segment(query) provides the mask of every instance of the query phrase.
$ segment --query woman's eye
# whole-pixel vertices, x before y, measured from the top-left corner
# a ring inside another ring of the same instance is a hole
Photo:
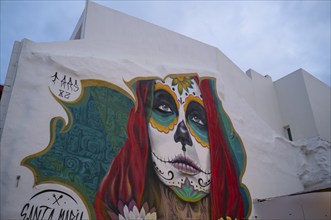
[[[172,109],[168,106],[164,104],[163,104],[159,106],[158,107],[157,109],[163,112],[171,113],[172,111]]]
[[[193,116],[191,119],[192,121],[202,126],[206,125],[205,124],[198,116]]]

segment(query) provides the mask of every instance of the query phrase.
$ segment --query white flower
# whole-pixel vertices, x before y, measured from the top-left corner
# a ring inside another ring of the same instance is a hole
[[[119,215],[119,219],[122,220],[155,220],[157,219],[156,212],[146,214],[143,206],[139,213],[139,211],[137,207],[135,205],[132,210],[129,210],[128,206],[126,204],[123,209],[124,213],[123,212],[124,216],[120,214]]]

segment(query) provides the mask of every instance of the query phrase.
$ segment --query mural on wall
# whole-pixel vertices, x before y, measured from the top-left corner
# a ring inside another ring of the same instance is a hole
[[[133,97],[123,89],[111,83],[97,80],[82,80],[80,84],[70,78],[71,82],[67,90],[71,93],[81,90],[80,96],[75,101],[66,101],[64,92],[52,93],[57,102],[61,104],[68,116],[67,125],[63,117],[56,117],[51,120],[50,127],[51,138],[48,146],[41,152],[24,158],[21,164],[31,169],[35,177],[35,184],[48,183],[62,184],[74,190],[81,197],[89,211],[90,218],[103,219],[135,219],[139,217],[150,219],[162,218],[167,219],[186,219],[190,218],[209,219],[242,219],[250,215],[251,203],[249,192],[242,180],[246,164],[246,157],[242,142],[233,127],[219,100],[215,86],[215,78],[201,78],[196,74],[178,74],[168,76],[163,79],[156,77],[136,78],[126,83],[134,95]]]

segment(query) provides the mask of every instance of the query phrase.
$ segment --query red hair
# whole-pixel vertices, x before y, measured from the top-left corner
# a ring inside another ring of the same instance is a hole
[[[142,198],[144,193],[146,182],[146,178],[149,150],[149,142],[148,135],[146,106],[153,91],[153,80],[137,81],[136,86],[137,108],[132,108],[129,116],[127,128],[128,138],[126,142],[114,159],[111,166],[96,195],[94,203],[94,207],[97,219],[108,219],[111,211],[118,215],[118,202],[121,201],[125,204],[129,204],[132,200],[136,202],[139,210],[141,209],[143,203]],[[244,215],[243,200],[239,188],[239,183],[234,164],[223,133],[215,104],[215,97],[211,91],[210,80],[205,79],[200,82],[200,89],[202,94],[207,117],[209,138],[211,174],[210,195],[210,210],[212,219],[217,219],[228,216],[232,218],[243,219]]]
[[[139,210],[142,205],[142,198],[144,190],[146,167],[149,150],[148,149],[149,143],[146,118],[145,106],[144,106],[148,98],[149,86],[147,81],[141,81],[136,84],[137,96],[137,110],[133,107],[130,112],[127,128],[128,139],[117,155],[115,157],[108,172],[101,185],[95,197],[94,206],[96,217],[99,220],[104,219],[108,219],[109,214],[107,210],[112,209],[112,211],[116,213],[118,202],[121,201],[126,204],[133,200],[137,203]]]
[[[200,88],[202,95],[206,112],[208,127],[210,154],[211,178],[210,193],[211,215],[212,219],[218,219],[221,217],[225,218],[227,216],[234,218],[242,219],[244,216],[244,211],[242,197],[239,188],[239,184],[234,164],[228,147],[225,140],[224,133],[221,128],[220,119],[215,105],[216,101],[210,87],[211,80],[203,79],[200,84]]]

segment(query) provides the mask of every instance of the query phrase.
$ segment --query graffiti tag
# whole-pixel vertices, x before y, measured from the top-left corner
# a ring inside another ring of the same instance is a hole
[[[64,192],[57,190],[44,190],[39,192],[30,198],[29,202],[26,203],[23,207],[20,214],[23,220],[39,220],[44,219],[53,220],[81,220],[85,218],[84,212],[80,207],[75,199],[70,195]]]
[[[54,75],[51,76],[52,87],[56,87],[57,89],[57,96],[66,99],[70,99],[70,98],[72,94],[77,92],[80,90],[77,79],[74,79],[70,76],[65,75],[67,74],[61,74],[57,72],[55,72]]]

